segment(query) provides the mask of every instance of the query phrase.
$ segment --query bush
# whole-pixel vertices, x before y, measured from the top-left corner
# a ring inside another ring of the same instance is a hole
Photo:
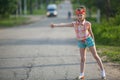
[[[16,1],[18,0],[0,0],[0,18],[5,18],[10,16],[10,14],[14,12],[16,8]]]
[[[109,24],[104,22],[104,25],[103,23],[101,24],[93,24],[93,28],[92,26],[94,34],[94,35],[96,39],[96,42],[99,43],[105,44],[108,45],[114,45],[119,46],[120,45],[119,41],[120,43],[120,35],[119,37],[120,33],[120,26],[113,26],[107,25]]]
[[[110,19],[110,22],[114,25],[120,25],[120,15],[116,15],[114,18]]]

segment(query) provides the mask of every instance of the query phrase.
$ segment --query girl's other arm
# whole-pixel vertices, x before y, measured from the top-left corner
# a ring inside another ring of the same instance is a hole
[[[91,23],[88,30],[90,32],[91,36],[95,42],[93,31],[92,33]]]
[[[71,23],[62,23],[58,24],[51,24],[52,29],[53,28],[56,27],[73,27],[73,24]]]

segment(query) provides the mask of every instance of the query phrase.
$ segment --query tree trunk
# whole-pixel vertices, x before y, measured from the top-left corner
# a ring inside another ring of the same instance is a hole
[[[32,5],[32,0],[30,0],[30,14],[34,13],[33,12],[33,5],[32,7],[33,3]]]
[[[106,18],[108,22],[109,20],[110,15],[111,17],[111,5],[110,0],[107,0],[106,5]]]

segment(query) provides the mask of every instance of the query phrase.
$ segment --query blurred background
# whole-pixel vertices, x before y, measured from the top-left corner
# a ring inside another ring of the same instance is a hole
[[[0,0],[0,48],[1,52],[0,53],[1,57],[0,60],[3,59],[2,55],[4,56],[2,53],[6,52],[6,54],[9,54],[10,50],[12,54],[12,52],[17,53],[17,51],[15,51],[14,52],[14,48],[17,50],[18,48],[18,50],[18,55],[20,51],[27,51],[23,49],[14,47],[11,50],[11,45],[22,45],[25,44],[30,46],[31,45],[39,45],[48,43],[48,44],[52,45],[52,42],[54,45],[58,45],[63,44],[61,45],[68,44],[74,45],[74,40],[64,39],[69,41],[64,42],[62,39],[61,43],[54,43],[50,38],[50,41],[46,41],[51,37],[46,35],[51,34],[52,34],[52,31],[45,27],[49,27],[50,23],[53,22],[59,23],[62,22],[70,22],[75,20],[75,14],[74,12],[76,8],[82,5],[84,5],[87,9],[87,13],[86,20],[90,21],[92,23],[92,27],[95,38],[97,49],[99,54],[104,62],[112,62],[116,64],[117,62],[118,72],[120,72],[120,66],[120,0]],[[61,31],[57,30],[57,28],[55,33],[61,35],[62,35],[66,34],[67,30],[62,29],[61,34],[57,33]],[[42,55],[39,52],[43,51],[39,49],[37,54],[38,54]],[[53,36],[56,36],[59,38],[58,35],[53,35],[52,38],[57,38]],[[68,34],[67,38],[68,37],[71,39],[70,35]],[[35,39],[31,39],[29,41],[29,38],[37,38]],[[44,33],[45,36],[43,36],[43,31],[47,33]],[[6,48],[6,45],[10,45],[9,47]],[[52,51],[48,49],[52,48],[50,46],[47,50]],[[37,40],[35,40],[39,38],[41,38],[39,40]],[[113,80],[119,80],[117,79],[119,78],[115,79]],[[24,33],[19,33],[19,32],[23,32]],[[46,40],[41,40],[41,39],[45,39]],[[28,38],[27,40],[24,38]],[[39,41],[40,40],[41,41],[39,44]],[[4,69],[2,68],[0,68],[0,69]],[[23,28],[26,27],[25,29]],[[64,38],[66,37],[65,35]]]
[[[66,16],[68,15],[68,17],[74,18],[74,10],[81,5],[85,5],[87,9],[87,20],[89,20],[94,23],[93,26],[94,26],[93,28],[97,42],[105,44],[113,45],[118,46],[120,46],[120,11],[120,5],[119,7],[120,0],[90,0],[92,1],[86,0],[70,0],[72,4],[72,7],[73,11],[69,11],[68,14],[65,15]],[[63,8],[60,6],[57,7],[58,4],[65,0],[0,0],[0,26],[12,26],[21,24],[25,23],[26,20],[29,20],[24,16],[35,15],[39,16],[40,15],[49,17],[50,16],[55,17],[59,15],[59,13],[57,12],[57,8]],[[50,5],[51,4],[55,4],[56,8],[56,9],[48,9],[48,5]],[[53,11],[50,11],[51,10]]]
[[[87,9],[87,20],[91,20],[90,21],[95,24],[93,24],[93,28],[95,35],[96,39],[97,37],[96,41],[99,43],[111,45],[120,46],[120,12],[120,5],[119,7],[120,0],[86,0],[69,0],[71,1],[73,10],[74,10],[78,7],[81,5],[85,5]],[[51,16],[55,17],[56,16],[60,14],[56,10],[55,14],[51,15],[50,14],[47,8],[49,4],[53,4],[57,5],[64,0],[0,0],[0,26],[12,26],[22,24],[28,19],[23,16],[32,15],[38,15]],[[74,19],[74,11],[70,14]],[[60,5],[59,8],[62,8]]]

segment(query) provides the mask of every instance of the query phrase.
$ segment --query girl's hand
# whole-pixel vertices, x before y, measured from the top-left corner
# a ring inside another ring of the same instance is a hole
[[[52,27],[50,28],[54,28],[55,26],[56,25],[52,23],[50,26]]]

